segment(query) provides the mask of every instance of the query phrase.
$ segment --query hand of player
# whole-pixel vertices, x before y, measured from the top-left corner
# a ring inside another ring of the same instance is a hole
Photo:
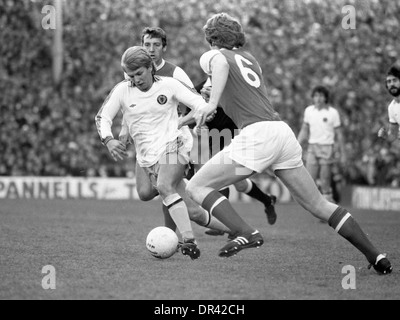
[[[209,122],[213,120],[214,119],[217,112],[217,110],[215,110],[215,111],[209,114],[206,119],[206,122]]]
[[[128,155],[125,144],[118,140],[114,139],[113,139],[109,141],[106,146],[107,147],[110,154],[115,161],[122,160],[125,158],[123,157],[128,157]]]
[[[211,94],[211,86],[204,86],[200,91],[201,94],[205,101],[208,102]]]
[[[132,140],[129,134],[124,134],[119,136],[119,141],[121,141],[125,146],[129,144],[132,144]]]
[[[383,139],[387,137],[387,130],[383,127],[379,129],[378,134],[377,132],[378,137]]]
[[[198,137],[201,127],[206,124],[205,123],[207,119],[208,116],[215,111],[216,108],[211,107],[213,106],[208,105],[206,106],[198,109],[194,112],[193,117],[194,118],[196,122],[196,126],[194,127],[193,132]]]

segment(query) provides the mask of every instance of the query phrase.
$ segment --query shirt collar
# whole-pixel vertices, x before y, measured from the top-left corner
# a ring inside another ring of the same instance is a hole
[[[156,71],[159,71],[163,66],[164,68],[165,62],[165,61],[163,58],[162,61],[160,65],[158,66],[156,66]]]

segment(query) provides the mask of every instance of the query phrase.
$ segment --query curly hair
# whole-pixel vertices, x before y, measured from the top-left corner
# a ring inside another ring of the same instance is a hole
[[[325,102],[327,103],[329,102],[330,94],[329,90],[324,86],[319,85],[319,86],[314,87],[311,94],[311,97],[315,97],[313,96],[317,93],[323,94],[325,98]]]
[[[395,63],[388,69],[387,74],[388,76],[391,75],[399,79],[400,79],[400,63],[398,62],[396,63]]]
[[[220,48],[225,48],[230,50],[235,47],[237,48],[242,47],[246,43],[245,34],[241,25],[236,19],[225,13],[219,13],[211,17],[203,28],[207,42],[212,46],[216,46]]]

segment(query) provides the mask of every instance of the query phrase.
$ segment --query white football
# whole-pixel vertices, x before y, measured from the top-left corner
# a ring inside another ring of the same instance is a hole
[[[174,231],[169,228],[161,226],[162,227],[157,227],[150,231],[147,237],[146,242],[146,246],[151,255],[157,258],[162,259],[166,259],[174,255],[177,250],[178,244],[178,236]]]

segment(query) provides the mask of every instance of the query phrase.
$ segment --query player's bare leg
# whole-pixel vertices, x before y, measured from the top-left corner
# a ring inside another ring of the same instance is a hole
[[[289,190],[296,201],[302,206],[316,217],[328,222],[333,229],[346,239],[365,255],[370,264],[380,273],[386,274],[391,272],[392,268],[390,263],[385,256],[378,251],[371,242],[355,220],[347,210],[335,204],[328,201],[321,195],[308,171],[303,166],[298,168],[286,170],[276,170],[275,173],[281,180]]]
[[[314,181],[317,185],[318,190],[321,191],[319,179],[320,175],[321,168],[319,163],[316,160],[312,159],[308,159],[307,163],[306,164],[306,168]],[[320,219],[320,222],[325,223],[327,223],[328,222],[324,219]],[[318,185],[317,183],[318,180]]]
[[[332,173],[332,165],[330,164],[321,164],[320,175],[320,185],[321,191],[323,195],[328,201],[333,202],[334,202],[333,198],[331,185]]]
[[[230,234],[230,229],[220,222],[217,218],[213,216],[190,198],[186,192],[186,181],[181,181],[178,186],[177,190],[186,204],[188,209],[189,215],[191,220],[197,223],[198,225],[209,228],[218,232],[225,234],[225,233]]]
[[[221,249],[219,253],[220,256],[228,257],[235,254],[243,249],[254,247],[260,247],[263,243],[263,239],[257,230],[246,223],[234,209],[230,203],[218,190],[253,175],[253,171],[242,166],[229,159],[226,153],[220,152],[204,165],[188,184],[187,189],[189,196],[223,223],[234,233],[238,236]]]
[[[182,180],[186,166],[183,158],[181,155],[174,153],[170,153],[160,159],[159,163],[160,167],[157,182],[157,188],[160,194],[163,199],[163,203],[167,206],[171,216],[183,238],[183,243],[181,247],[181,250],[184,255],[188,255],[193,259],[197,259],[200,255],[200,251],[197,246],[189,217],[187,206],[178,192],[178,186]]]
[[[158,191],[152,184],[146,172],[136,163],[136,184],[137,190],[140,200],[145,201],[149,201],[153,199],[160,194]],[[162,208],[164,219],[164,225],[176,232],[176,225],[171,217],[167,208],[163,203]]]
[[[267,194],[260,190],[256,183],[249,179],[245,179],[234,184],[235,187],[238,192],[242,192],[264,204],[265,209],[264,210],[267,216],[268,223],[272,225],[275,224],[277,217],[275,209],[276,196]]]
[[[135,174],[136,178],[136,186],[137,190],[140,200],[145,201],[149,201],[153,199],[157,196],[159,195],[158,191],[152,184],[147,173],[137,164],[136,165],[136,170]]]

